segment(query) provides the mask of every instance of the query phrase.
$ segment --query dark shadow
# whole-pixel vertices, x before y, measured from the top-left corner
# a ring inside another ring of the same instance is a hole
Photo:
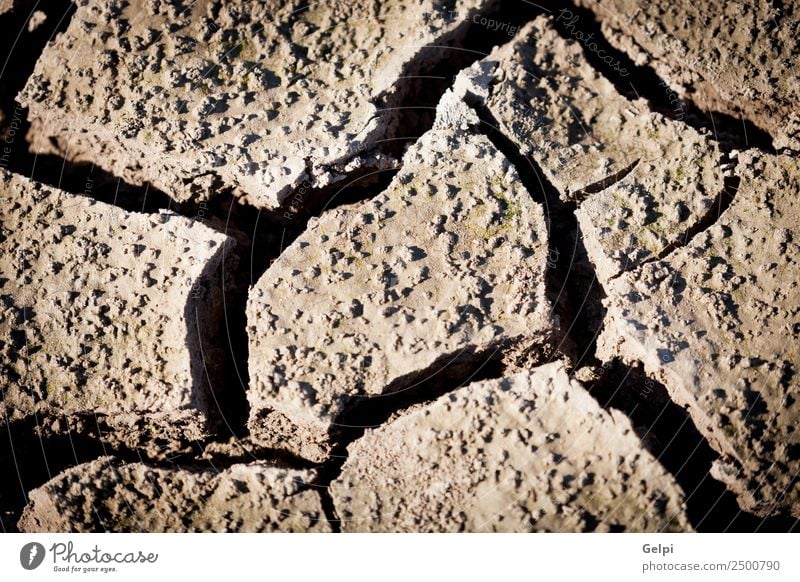
[[[707,129],[718,142],[723,150],[757,148],[769,153],[776,153],[770,134],[751,120],[736,117],[717,111],[704,111],[686,99],[678,100],[677,96],[650,66],[637,66],[625,52],[617,49],[608,42],[594,12],[587,8],[578,7],[570,0],[556,0],[546,4],[555,27],[563,38],[570,39],[576,30],[591,38],[598,50],[588,50],[584,43],[578,43],[591,66],[609,80],[621,94],[632,100],[642,97],[647,101],[651,109],[671,119],[684,122],[696,129]],[[613,67],[606,63],[604,58],[616,63]]]
[[[512,163],[533,200],[541,204],[544,210],[549,248],[546,275],[546,288],[554,313],[559,318],[562,336],[556,348],[556,357],[559,352],[568,356],[576,368],[584,365],[596,363],[594,358],[596,339],[599,334],[605,313],[602,301],[605,295],[586,251],[579,225],[574,212],[575,205],[561,200],[558,192],[530,156],[523,156],[513,142],[501,131],[498,121],[486,107],[478,101],[470,100],[469,104],[481,119],[480,130],[502,154]]]
[[[658,255],[642,262],[647,263],[665,258],[676,249],[688,245],[693,238],[706,230],[715,224],[726,210],[730,207],[738,191],[740,183],[740,178],[735,176],[729,176],[724,179],[723,190],[719,192],[715,199],[704,215],[697,220],[694,225],[687,229],[682,235],[678,241],[666,245]],[[733,305],[728,307],[735,312],[737,306]]]
[[[15,98],[23,87],[34,70],[35,65],[47,42],[66,29],[76,9],[74,2],[70,0],[47,0],[29,1],[15,0],[10,11],[0,15],[0,99],[0,110],[8,117],[12,114],[16,105]],[[31,18],[37,10],[47,16],[45,20],[31,31]],[[0,136],[8,129],[8,118],[0,126]]]
[[[68,430],[61,434],[53,434],[51,427],[61,421],[57,418],[32,415],[20,420],[0,424],[0,473],[3,477],[0,481],[0,532],[17,532],[17,522],[28,500],[28,493],[48,481],[62,471],[110,453],[127,460],[138,460],[139,456],[133,452],[107,446],[102,439],[103,426],[102,419],[86,418],[85,425],[93,428],[83,432]]]
[[[238,427],[242,413],[238,404],[244,399],[245,386],[228,383],[225,373],[225,338],[230,339],[225,319],[229,307],[225,302],[226,295],[224,291],[230,270],[236,270],[236,255],[232,244],[223,243],[214,255],[206,261],[202,272],[192,284],[183,313],[187,326],[186,346],[189,354],[192,383],[191,390],[192,407],[202,412],[208,411],[210,427],[227,427],[225,434],[229,432],[236,434],[231,422]],[[243,393],[237,397],[226,393],[237,389]]]
[[[433,125],[436,107],[444,93],[451,88],[456,77],[461,71],[489,54],[494,47],[509,42],[514,36],[509,33],[519,29],[539,12],[532,4],[515,0],[499,0],[493,10],[479,14],[477,19],[467,18],[447,37],[433,45],[423,46],[413,58],[404,66],[400,79],[391,90],[376,100],[375,104],[388,129],[381,151],[398,157],[408,144],[414,142]],[[480,19],[493,20],[505,26],[495,30],[482,23]]]
[[[323,508],[334,531],[340,531],[340,521],[328,490],[330,483],[338,477],[348,455],[347,447],[363,435],[368,428],[374,428],[383,424],[393,416],[415,405],[429,403],[444,395],[470,383],[504,376],[501,357],[508,346],[497,346],[493,349],[477,353],[471,349],[441,357],[426,369],[398,378],[387,387],[385,394],[356,397],[347,409],[338,419],[331,432],[336,444],[326,461],[317,466],[318,478],[312,486],[321,496]]]
[[[647,376],[640,366],[630,367],[616,360],[598,380],[586,386],[603,407],[619,409],[628,416],[644,445],[673,476],[686,494],[689,520],[699,532],[790,532],[797,528],[797,520],[787,515],[763,518],[740,510],[735,497],[725,486],[710,475],[711,464],[719,457],[696,427],[687,411],[670,400],[666,387]]]

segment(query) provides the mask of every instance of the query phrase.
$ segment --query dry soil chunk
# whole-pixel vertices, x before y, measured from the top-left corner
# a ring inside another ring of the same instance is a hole
[[[741,184],[736,199],[716,224],[696,236],[689,245],[616,281],[608,290],[608,321],[599,343],[599,355],[607,359],[618,356],[629,362],[642,361],[647,372],[664,384],[674,400],[687,407],[697,426],[722,456],[713,473],[738,495],[740,506],[764,516],[789,510],[800,516],[800,436],[796,431],[800,418],[797,371],[800,366],[797,337],[800,332],[800,230],[800,169],[795,158],[740,153]]]
[[[21,10],[28,13],[34,4],[33,0],[0,0],[0,15],[16,10]],[[10,35],[12,33],[16,35],[19,31],[8,31]]]
[[[796,2],[775,2],[764,0],[729,2],[724,0],[690,1],[659,0],[651,2],[636,0],[578,0],[594,11],[601,22],[602,31],[612,45],[628,54],[639,65],[650,65],[679,95],[690,98],[702,109],[722,112],[751,120],[771,134],[777,147],[800,149],[800,77],[797,65],[800,55],[800,5]],[[568,10],[558,16],[568,22],[575,18]]]
[[[461,75],[456,89],[492,119],[523,153],[533,159],[563,200],[581,205],[577,212],[586,247],[602,283],[658,254],[679,240],[708,213],[724,186],[719,148],[710,138],[683,124],[651,111],[644,99],[631,101],[617,92],[613,85],[590,66],[577,42],[561,38],[548,18],[542,16],[527,26],[511,41]]]
[[[445,44],[460,36],[474,13],[492,4],[494,0],[460,0],[446,3],[414,0],[326,2],[268,0],[264,2],[200,0],[186,3],[157,0],[106,1],[82,0],[69,26],[45,51],[20,98],[30,109],[33,149],[95,163],[133,183],[150,182],[181,200],[206,196],[216,189],[230,188],[239,199],[260,207],[277,207],[295,186],[306,180],[320,187],[363,162],[360,155],[390,134],[396,85],[410,62],[420,67],[437,52],[425,46]]]
[[[14,420],[35,413],[58,416],[104,415],[111,423],[142,425],[142,418],[150,414],[153,433],[162,425],[200,428],[208,404],[207,376],[214,377],[215,369],[202,363],[205,355],[213,361],[214,353],[201,353],[200,343],[222,309],[217,294],[223,251],[233,240],[196,222],[170,214],[147,215],[129,213],[112,206],[34,183],[20,176],[0,171],[0,194],[3,200],[0,212],[0,383],[3,391],[0,414]]]
[[[26,532],[281,532],[329,532],[318,493],[307,484],[314,476],[314,472],[277,468],[261,463],[235,465],[222,471],[159,468],[139,463],[126,464],[109,456],[69,469],[29,494],[29,502],[19,522],[20,530]]]
[[[578,382],[568,377],[561,363],[554,363],[502,379],[473,383],[372,431],[351,445],[340,477],[330,487],[344,531],[618,531],[682,531],[691,529],[685,514],[682,491],[660,464],[644,450],[628,419],[617,411],[605,412]]]
[[[40,10],[31,10],[40,6],[38,1],[34,0],[0,0],[0,15],[13,11],[23,13],[28,19],[27,28],[30,33],[36,28],[46,19],[46,14]],[[19,30],[7,30],[6,33],[15,36],[22,31]]]
[[[464,362],[476,362],[476,356],[493,357],[501,348],[534,360],[549,346],[555,325],[544,284],[547,255],[546,229],[542,210],[522,187],[516,171],[487,138],[468,127],[478,120],[450,93],[440,107],[438,124],[407,151],[402,169],[385,192],[366,203],[326,213],[289,247],[251,290],[248,305],[251,432],[256,439],[288,447],[303,456],[319,461],[329,449],[329,433],[340,414],[357,401],[402,390],[428,378],[447,379]]]

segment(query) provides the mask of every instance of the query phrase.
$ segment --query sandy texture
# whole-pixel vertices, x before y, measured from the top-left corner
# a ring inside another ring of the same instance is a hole
[[[222,310],[219,291],[224,250],[233,240],[189,219],[169,214],[146,215],[130,213],[109,205],[33,183],[24,178],[0,171],[0,191],[4,200],[0,221],[0,382],[3,392],[0,414],[13,420],[35,413],[51,416],[101,415],[111,424],[140,427],[157,437],[163,424],[170,433],[177,425],[196,432],[205,422],[204,416],[209,406],[207,375],[213,378],[220,358],[213,348],[201,353],[201,337],[212,329]]]
[[[741,507],[763,516],[789,510],[800,516],[800,439],[795,431],[800,417],[797,400],[799,356],[797,338],[800,328],[800,274],[798,228],[800,217],[800,170],[797,159],[748,153],[740,155],[741,186],[735,200],[718,222],[694,238],[689,245],[616,281],[608,290],[608,319],[597,349],[601,357],[643,362],[647,372],[664,384],[674,400],[687,408],[699,429],[722,456],[713,473],[737,493]]]
[[[800,76],[797,65],[800,55],[800,6],[795,2],[705,0],[701,2],[664,0],[645,2],[637,0],[577,0],[594,11],[601,22],[603,32],[612,45],[627,53],[637,64],[651,66],[678,94],[690,98],[701,108],[750,119],[773,136],[775,146],[800,150]]]
[[[559,362],[505,378],[471,384],[378,428],[352,444],[341,475],[330,487],[344,531],[631,531],[679,531],[692,530],[684,513],[683,495],[678,485],[642,446],[628,419],[617,411],[605,412],[579,383],[570,379]]]
[[[556,325],[545,293],[546,231],[542,210],[522,187],[514,169],[486,138],[470,129],[475,116],[449,92],[440,106],[438,123],[406,153],[401,171],[385,192],[358,206],[329,212],[311,223],[305,233],[288,248],[252,289],[248,303],[251,434],[314,460],[322,459],[328,450],[329,432],[338,416],[357,401],[407,388],[429,377],[445,378],[464,361],[475,361],[503,349],[533,360],[549,345]]]
[[[266,532],[326,532],[330,530],[322,509],[319,496],[307,483],[315,476],[313,472],[278,468],[262,463],[236,465],[220,471],[159,468],[138,463],[126,464],[110,457],[102,458],[67,470],[30,494],[30,501],[19,522],[20,530],[26,532]]]
[[[585,243],[601,283],[657,255],[671,244],[681,240],[685,233],[705,216],[724,187],[720,153],[715,143],[689,126],[651,111],[643,98],[632,102],[617,92],[612,84],[589,65],[578,42],[560,38],[549,18],[539,17],[508,43],[460,75],[456,88],[490,117],[518,148],[535,162],[563,200],[581,205],[577,213]]]
[[[46,49],[20,98],[31,110],[33,149],[95,163],[132,183],[150,182],[180,200],[201,199],[228,188],[241,200],[259,207],[277,207],[301,181],[321,187],[362,165],[381,166],[388,162],[368,153],[379,139],[392,136],[392,100],[405,66],[416,59],[417,69],[436,53],[425,45],[442,45],[457,39],[473,13],[492,4],[494,0],[461,0],[450,2],[399,0],[377,3],[365,0],[337,3],[271,0],[263,2],[203,0],[187,3],[170,3],[159,0],[104,1],[82,0],[68,30]]]

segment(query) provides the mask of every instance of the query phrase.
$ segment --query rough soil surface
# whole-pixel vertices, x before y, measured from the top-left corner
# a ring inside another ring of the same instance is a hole
[[[643,98],[632,101],[617,92],[612,83],[590,66],[578,41],[562,39],[553,27],[552,18],[538,17],[509,42],[461,74],[456,86],[515,142],[521,154],[531,157],[564,201],[580,206],[577,214],[586,247],[601,282],[633,268],[677,242],[707,214],[724,187],[721,152],[714,141],[685,124],[651,111]]]
[[[800,522],[797,386],[800,281],[798,21],[797,3],[682,3],[579,0],[544,4],[517,0],[361,0],[340,3],[264,0],[47,0],[0,0],[0,85],[0,476],[0,531],[687,531],[792,531]]]
[[[608,318],[597,352],[605,359],[620,357],[631,362],[642,361],[647,372],[664,384],[674,400],[687,408],[699,429],[722,456],[713,473],[736,493],[743,508],[763,516],[789,511],[800,517],[800,436],[796,432],[798,418],[797,401],[799,355],[796,338],[800,328],[800,246],[798,238],[800,171],[796,157],[740,153],[737,172],[742,182],[735,200],[717,223],[695,237],[689,245],[618,280],[608,287]]]
[[[735,2],[708,0],[703,2],[660,0],[649,2],[633,0],[578,0],[577,3],[593,10],[600,21],[602,30],[611,44],[630,55],[636,64],[651,66],[682,97],[689,98],[705,110],[718,111],[753,121],[772,135],[775,147],[800,150],[800,76],[797,66],[800,55],[800,6],[795,2],[774,2],[766,0]]]
[[[263,2],[204,0],[188,3],[137,0],[113,2],[82,0],[68,28],[45,51],[19,100],[30,109],[32,147],[37,151],[95,163],[132,183],[149,182],[180,200],[202,200],[225,188],[242,201],[264,209],[279,206],[302,182],[322,187],[362,165],[385,166],[388,162],[372,151],[378,141],[395,133],[392,107],[398,81],[410,62],[434,58],[436,52],[424,47],[454,42],[475,11],[486,9],[494,0],[461,0],[450,2],[395,0],[377,3],[365,0],[337,3],[268,0]]]
[[[531,351],[534,359],[550,345],[555,325],[551,307],[545,296],[546,231],[542,209],[521,186],[515,170],[487,139],[470,128],[478,119],[449,92],[441,105],[436,126],[409,149],[400,172],[386,191],[360,206],[327,212],[288,248],[251,291],[248,304],[251,434],[277,447],[289,446],[295,453],[313,460],[323,460],[329,448],[330,433],[338,417],[357,401],[407,389],[427,377],[452,373],[462,360],[481,355],[491,358],[497,350]]]
[[[36,414],[57,432],[62,422],[85,416],[99,417],[121,429],[125,441],[164,439],[181,426],[187,435],[199,436],[206,423],[206,414],[211,407],[209,380],[215,377],[216,346],[203,346],[221,316],[219,289],[224,251],[233,240],[194,221],[171,214],[138,215],[80,196],[75,196],[0,170],[0,193],[4,200],[0,223],[0,386],[3,392],[0,416],[8,422]]]
[[[305,484],[314,478],[314,472],[272,467],[265,463],[239,464],[221,471],[160,468],[138,463],[123,463],[109,456],[67,470],[30,494],[30,502],[20,521],[20,530],[26,532],[218,532],[229,531],[252,532],[326,532],[331,530],[324,516],[319,495]]]
[[[682,490],[643,446],[626,417],[617,411],[605,412],[577,381],[570,379],[561,363],[554,363],[502,379],[472,384],[368,433],[351,446],[341,475],[330,487],[344,531],[672,531],[692,530],[684,513]]]

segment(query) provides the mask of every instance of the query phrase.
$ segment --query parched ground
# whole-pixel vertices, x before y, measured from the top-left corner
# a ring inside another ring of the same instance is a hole
[[[0,26],[15,36],[0,43],[6,65],[0,76],[0,527],[3,531],[524,532],[791,531],[800,519],[800,453],[798,387],[800,308],[797,36],[800,18],[793,3],[558,2],[541,6],[516,0],[388,0],[327,3],[227,0],[60,0],[43,7],[29,0],[0,1]]]

